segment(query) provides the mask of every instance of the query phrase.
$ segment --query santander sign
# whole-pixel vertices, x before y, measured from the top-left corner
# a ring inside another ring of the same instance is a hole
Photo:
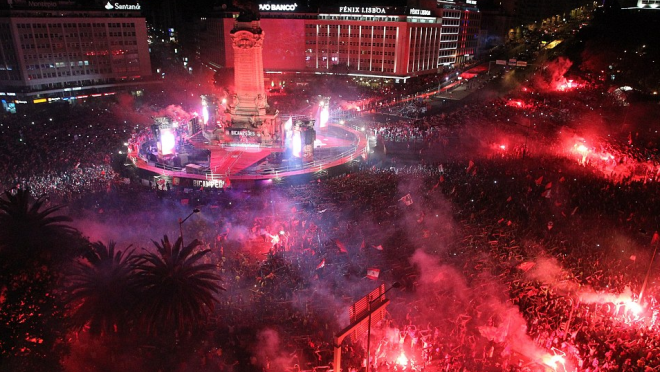
[[[141,10],[141,8],[140,4],[130,5],[117,3],[111,4],[109,0],[106,5],[103,7],[108,10]]]

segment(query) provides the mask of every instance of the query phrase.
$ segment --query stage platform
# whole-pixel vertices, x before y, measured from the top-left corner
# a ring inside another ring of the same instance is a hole
[[[315,160],[308,163],[284,166],[269,163],[267,159],[271,154],[284,152],[283,148],[244,146],[237,144],[220,144],[196,143],[195,147],[210,151],[210,160],[205,171],[186,171],[185,167],[174,167],[147,161],[141,157],[129,156],[129,158],[136,167],[147,171],[157,176],[166,176],[197,180],[228,180],[232,181],[249,180],[264,180],[311,173],[341,165],[356,159],[368,153],[368,139],[364,133],[348,126],[338,125],[330,125],[328,129],[317,130],[315,145]]]

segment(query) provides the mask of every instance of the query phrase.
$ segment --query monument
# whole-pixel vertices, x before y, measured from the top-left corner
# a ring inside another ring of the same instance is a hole
[[[202,96],[201,115],[194,115],[186,127],[157,118],[152,135],[133,135],[128,146],[128,158],[139,168],[148,172],[163,186],[171,179],[171,184],[186,187],[225,187],[232,180],[251,181],[314,173],[359,159],[368,152],[368,142],[364,134],[349,127],[333,125],[333,130],[328,130],[329,114],[329,97],[320,97],[315,119],[307,116],[287,115],[287,120],[283,124],[278,112],[268,105],[264,81],[263,50],[264,33],[260,26],[259,18],[254,13],[246,12],[237,17],[230,34],[234,57],[234,91],[220,101],[212,94]],[[219,113],[220,107],[224,107],[224,115]]]
[[[273,112],[267,103],[264,82],[263,59],[263,42],[265,34],[260,27],[259,19],[256,15],[246,11],[238,17],[234,26],[230,33],[234,57],[234,93],[228,103],[226,123],[230,124],[225,128],[225,134],[230,136],[232,142],[257,144],[261,146],[282,146],[282,138],[281,126],[277,117],[277,112]]]

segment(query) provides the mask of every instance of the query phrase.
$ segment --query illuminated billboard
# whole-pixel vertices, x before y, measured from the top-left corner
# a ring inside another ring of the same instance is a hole
[[[286,12],[289,11],[294,12],[297,8],[297,3],[292,3],[294,4],[258,4],[258,7],[260,11],[270,12],[271,11],[279,12],[282,11]]]

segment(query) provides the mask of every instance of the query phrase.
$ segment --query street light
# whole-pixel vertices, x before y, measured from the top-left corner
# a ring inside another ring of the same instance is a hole
[[[182,242],[181,246],[183,247],[184,246],[183,239],[182,224],[188,220],[192,215],[200,212],[201,210],[198,208],[196,208],[192,210],[192,211],[187,217],[182,220],[183,219],[179,218],[180,236],[181,242]]]
[[[367,336],[368,334],[367,343],[367,363],[365,372],[369,372],[370,362],[370,347],[371,325],[371,315],[372,317],[371,305],[382,297],[393,288],[400,288],[401,286],[400,282],[394,282],[391,287],[384,291],[384,292],[368,302],[368,331]],[[335,369],[339,370],[336,366]]]
[[[655,246],[649,265],[648,269],[646,273],[644,281],[641,288],[638,300],[639,304],[642,305],[643,303],[644,292],[645,292],[650,274],[655,257],[659,246],[658,241],[655,241]],[[655,233],[654,236],[655,238]]]
[[[490,62],[489,60],[488,69],[487,75],[490,76],[491,66],[492,63],[495,62],[497,62],[492,60]]]

